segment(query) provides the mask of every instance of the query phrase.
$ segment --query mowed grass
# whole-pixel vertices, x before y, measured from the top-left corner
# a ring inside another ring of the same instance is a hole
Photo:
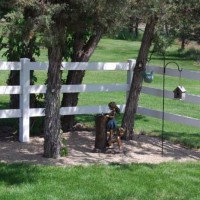
[[[104,38],[100,42],[90,61],[93,62],[125,62],[129,59],[135,59],[139,50],[140,42],[135,42],[119,40],[115,40]],[[165,138],[185,144],[190,147],[200,148],[200,130],[197,128],[180,124],[165,121]],[[93,92],[91,93],[81,93],[79,97],[79,105],[106,105],[111,101],[115,101],[119,104],[124,104],[126,101],[126,92]],[[122,71],[86,71],[83,83],[87,84],[126,83],[126,72]],[[177,101],[169,99],[165,99],[165,111],[171,113],[177,114],[200,119],[200,108],[199,104],[193,104],[182,101]],[[161,135],[161,120],[150,117],[137,115],[136,119],[135,128],[135,133],[144,132],[148,134],[159,136]],[[195,60],[188,57],[183,57],[178,53],[179,45],[174,45],[166,52],[166,62],[175,61],[184,69],[198,71],[200,70],[200,64]],[[170,77],[166,76],[166,80],[165,89],[172,91],[180,84],[186,88],[188,94],[200,95],[200,80],[192,80],[175,77]],[[162,98],[144,94],[140,95],[139,105],[148,108],[162,111]],[[90,126],[94,126],[94,115],[80,115],[76,117],[78,121],[82,122]],[[145,86],[153,87],[162,89],[162,76],[156,74],[153,82],[150,84],[144,83]],[[36,84],[44,84],[47,76],[47,71],[35,71],[35,73],[37,80]],[[153,55],[149,65],[163,66],[163,57],[158,55]],[[1,109],[9,107],[9,95],[1,95],[0,106]],[[0,85],[5,85],[9,71],[3,71],[0,75]],[[41,49],[41,56],[35,60],[39,61],[47,61],[47,53],[46,49]],[[118,125],[120,125],[122,117],[122,113],[118,118]],[[171,64],[166,67],[172,68],[176,68],[176,65]],[[63,79],[65,79],[67,73],[63,72]],[[6,121],[1,119],[0,124]],[[31,132],[34,133],[36,129],[32,129]],[[13,121],[7,121],[10,123]],[[39,118],[38,123],[39,125]]]
[[[40,166],[21,164],[0,164],[0,196],[2,200],[48,200],[52,199],[61,200],[65,199],[72,200],[153,200],[157,199],[162,200],[172,200],[176,199],[183,200],[198,200],[200,195],[200,162],[182,163],[166,163],[157,165],[147,164],[139,164],[121,165],[114,163],[110,165],[97,165],[68,167],[64,168],[62,167]]]

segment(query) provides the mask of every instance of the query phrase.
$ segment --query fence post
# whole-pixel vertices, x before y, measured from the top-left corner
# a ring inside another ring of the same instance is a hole
[[[20,95],[20,105],[21,115],[19,123],[19,141],[22,142],[29,142],[30,126],[29,112],[30,98],[29,90],[30,82],[30,72],[29,67],[30,59],[26,58],[21,58],[23,59],[20,59],[21,64],[20,79],[21,92]]]
[[[127,83],[129,87],[129,88],[126,94],[126,99],[128,99],[129,92],[133,76],[134,70],[135,65],[136,61],[135,59],[129,59],[128,62],[129,66],[129,70],[127,70]]]

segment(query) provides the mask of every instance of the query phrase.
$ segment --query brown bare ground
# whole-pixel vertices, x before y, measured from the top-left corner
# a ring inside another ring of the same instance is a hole
[[[94,131],[75,131],[62,134],[67,140],[68,156],[57,159],[49,159],[43,157],[43,141],[44,141],[42,137],[31,137],[30,142],[28,143],[21,143],[15,140],[0,141],[0,158],[1,162],[10,163],[20,162],[36,164],[66,166],[77,165],[100,164],[119,163],[123,164],[128,163],[152,163],[157,164],[163,162],[176,161],[180,162],[185,161],[195,161],[200,160],[200,151],[191,150],[183,147],[179,145],[166,141],[164,143],[164,154],[162,157],[162,143],[158,138],[150,137],[144,135],[134,136],[134,139],[129,141],[123,141],[123,150],[121,153],[118,149],[117,145],[114,145],[114,147],[109,149],[104,153],[99,153],[94,151],[94,147],[95,139]]]

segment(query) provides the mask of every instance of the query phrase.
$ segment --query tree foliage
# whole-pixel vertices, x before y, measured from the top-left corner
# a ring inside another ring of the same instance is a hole
[[[161,48],[163,50],[167,48],[172,42],[174,40],[178,38],[181,42],[181,46],[182,50],[185,46],[185,42],[186,43],[190,41],[193,40],[198,42],[199,40],[199,33],[200,27],[198,21],[199,23],[199,18],[200,18],[198,14],[200,10],[200,2],[199,0],[189,1],[181,0],[183,1],[171,1],[167,2],[167,6],[165,11],[157,27],[159,39],[158,38],[156,42],[160,42],[157,49]]]
[[[1,0],[0,3],[0,19],[3,17],[9,12],[13,10],[16,4],[17,0]]]
[[[32,16],[29,15],[32,13],[27,13],[27,9],[20,6],[19,2],[15,1],[15,4],[11,4],[14,6],[18,5],[17,9],[10,9],[13,11],[4,15],[4,21],[2,24],[2,32],[1,30],[2,38],[0,48],[1,51],[4,47],[7,50],[3,54],[7,59],[9,61],[18,61],[22,58],[28,58],[32,61],[36,61],[35,60],[34,56],[40,56],[40,50],[38,45],[36,36],[33,31],[33,25],[34,25]],[[10,71],[10,73],[7,82],[8,85],[19,85],[19,71]],[[10,95],[10,108],[19,108],[19,95]],[[30,96],[32,96],[31,101],[31,106],[35,106],[36,102],[35,94]],[[33,71],[31,71],[31,84],[33,84],[36,79],[34,76]]]
[[[29,58],[33,61],[34,59],[33,55],[39,56],[40,52],[39,46],[38,45],[36,41],[36,35],[34,35],[33,31],[33,27],[30,19],[26,19],[21,11],[17,11],[19,12],[14,12],[5,16],[7,23],[4,24],[4,28],[3,33],[6,38],[8,38],[6,42],[2,44],[2,48],[8,47],[3,56],[6,56],[8,61],[19,61],[19,59],[24,57]]]

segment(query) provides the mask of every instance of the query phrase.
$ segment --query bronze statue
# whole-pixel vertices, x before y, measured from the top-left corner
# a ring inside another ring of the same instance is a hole
[[[106,124],[106,128],[108,136],[108,141],[107,139],[108,146],[110,146],[114,143],[117,142],[120,150],[122,149],[122,145],[121,138],[124,134],[125,131],[124,130],[121,126],[118,130],[117,132],[117,124],[115,118],[116,114],[119,113],[120,113],[120,109],[118,107],[115,102],[110,102],[108,105],[109,109],[111,110],[110,113],[105,115],[105,118],[106,116],[108,120]]]
[[[122,143],[121,138],[124,134],[125,133],[125,129],[121,127],[120,127],[117,132],[116,132],[112,135],[108,141],[108,146],[110,146],[116,142],[117,142],[119,149],[122,150]]]

